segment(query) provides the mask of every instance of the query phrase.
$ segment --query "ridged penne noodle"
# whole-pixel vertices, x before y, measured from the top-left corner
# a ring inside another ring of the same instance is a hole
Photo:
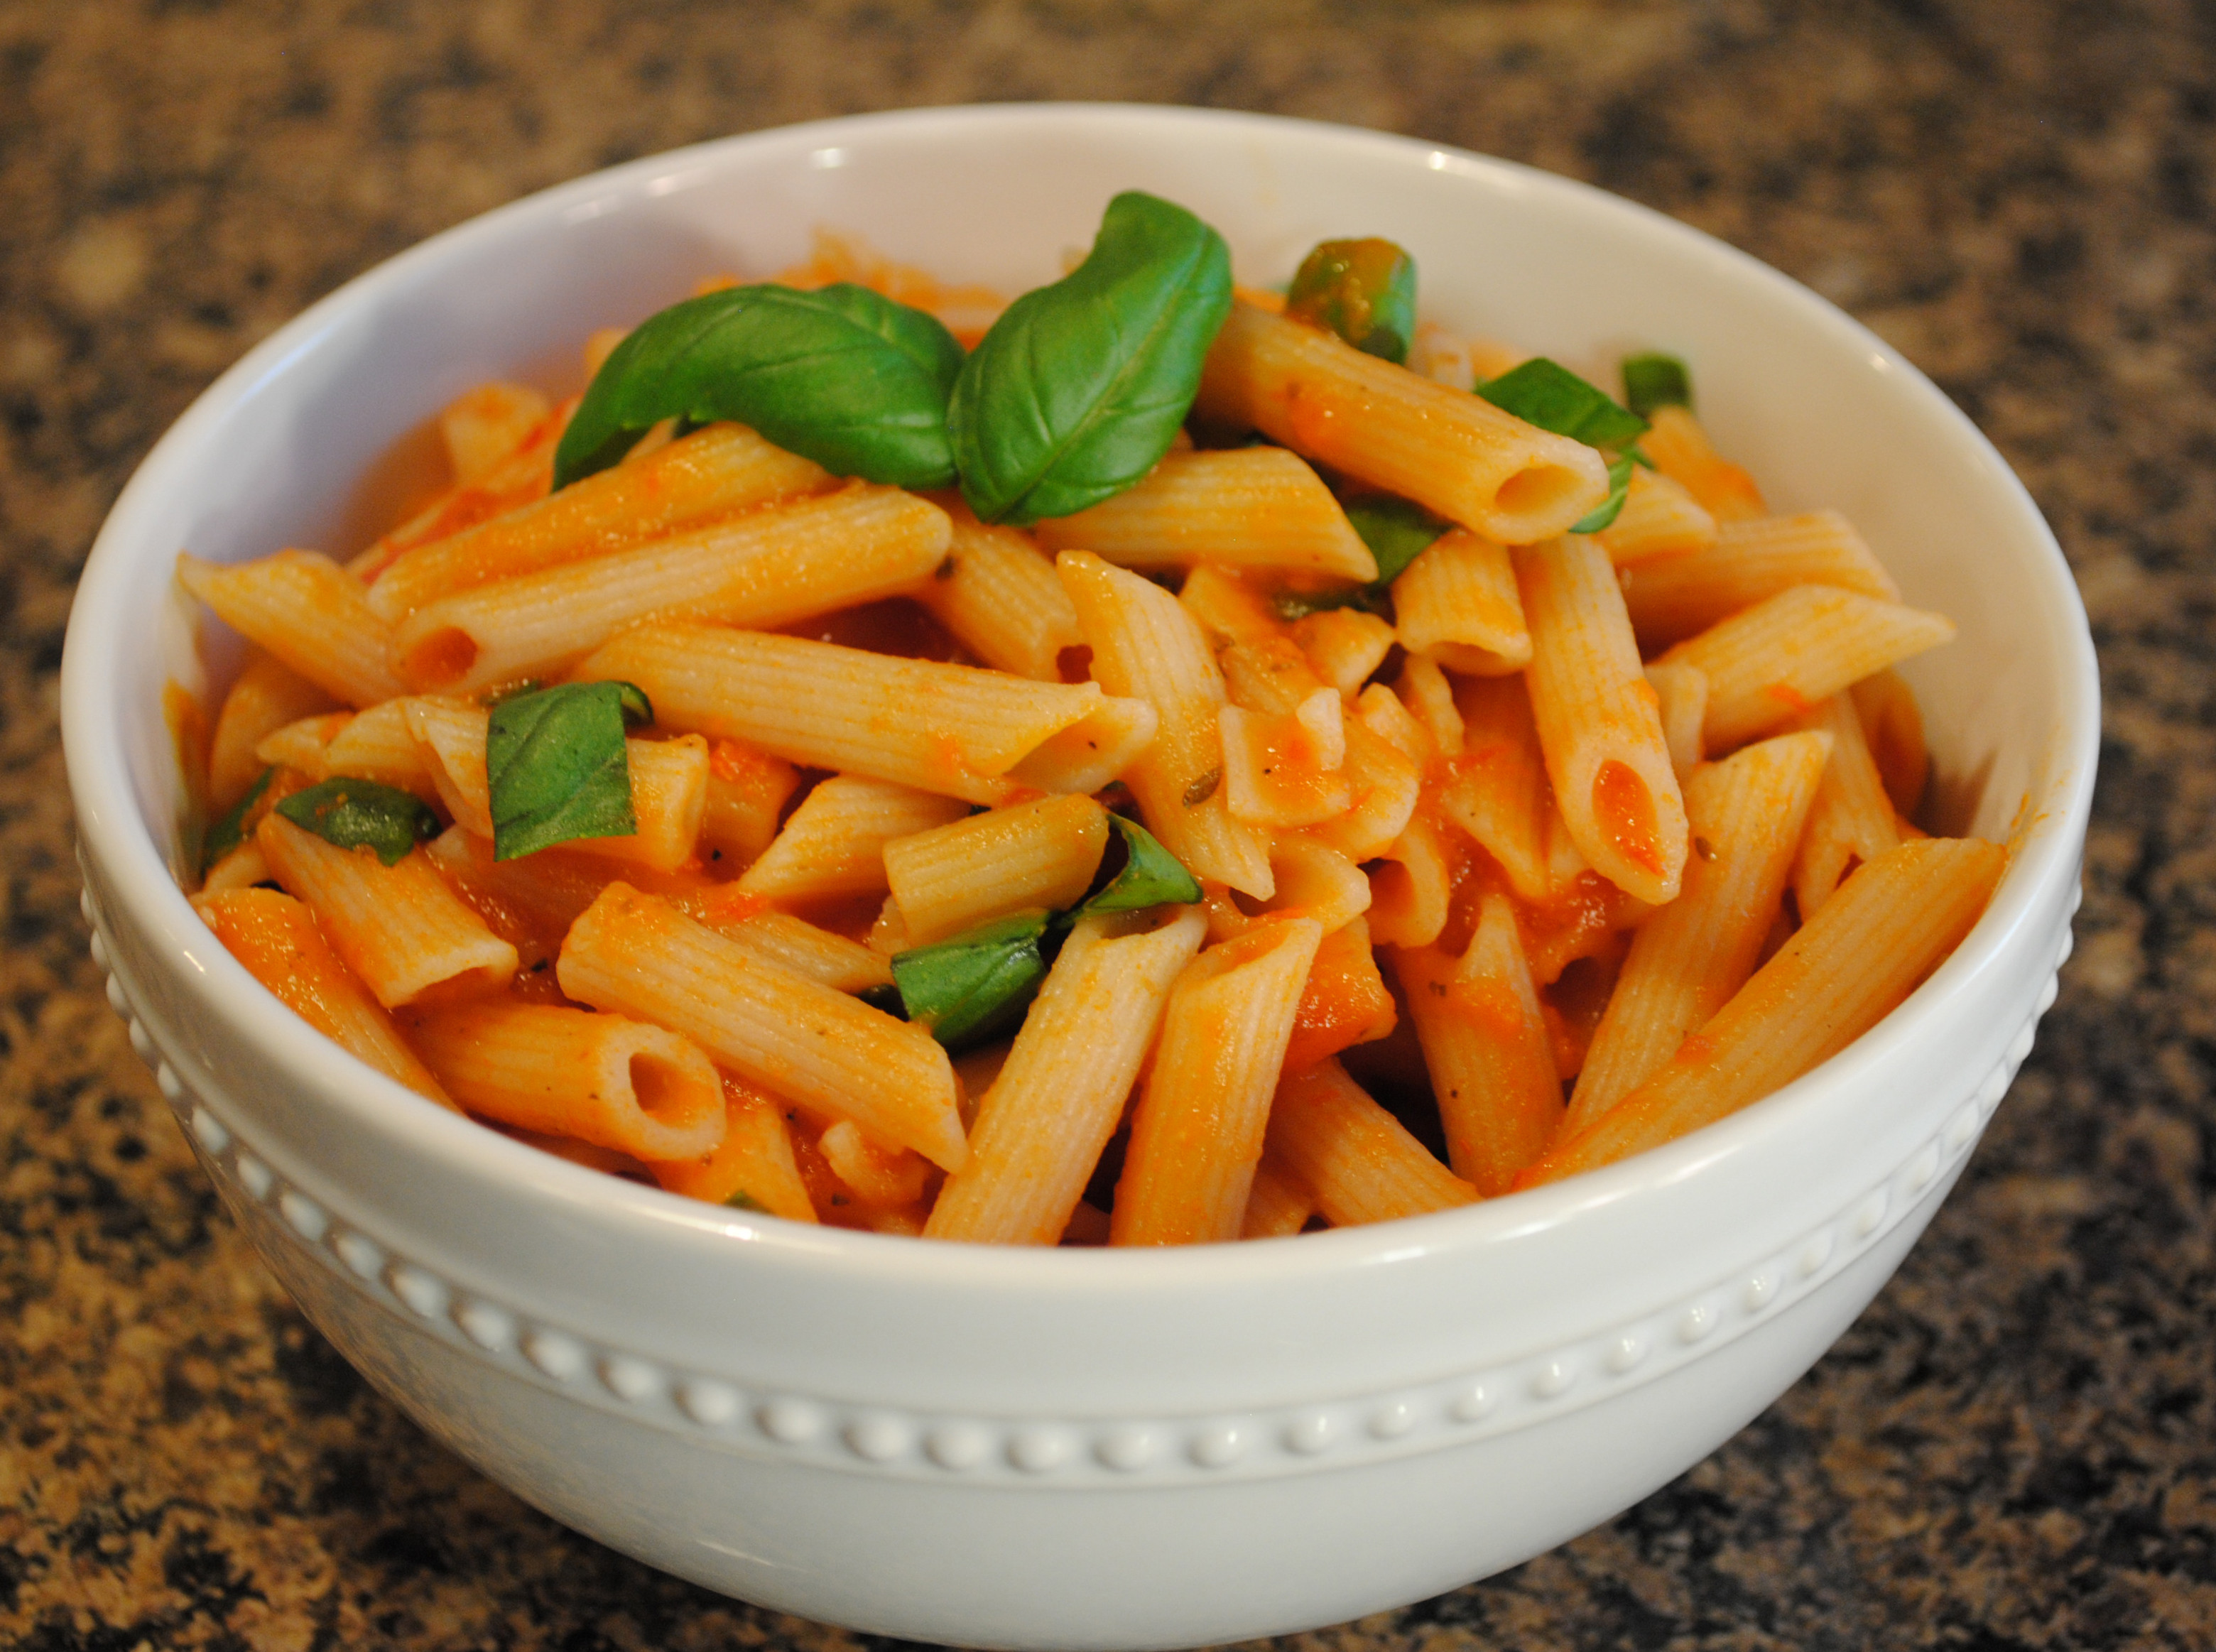
[[[1352,608],[1334,608],[1307,615],[1292,624],[1290,634],[1320,675],[1345,696],[1353,697],[1385,662],[1398,640],[1394,626],[1377,615]]]
[[[1462,754],[1465,743],[1465,724],[1455,699],[1454,687],[1436,661],[1412,653],[1394,687],[1411,715],[1425,731],[1432,753],[1450,759]]]
[[[306,904],[288,893],[241,886],[200,896],[194,909],[229,952],[267,989],[327,1038],[400,1084],[450,1109],[459,1111],[423,1063],[397,1034],[389,1014],[331,947]]]
[[[1946,617],[1829,587],[1794,587],[1726,620],[1666,652],[1664,662],[1691,663],[1705,673],[1710,687],[1703,736],[1708,751],[1722,752],[1778,727],[1863,677],[1952,638],[1956,627]]]
[[[748,509],[834,487],[836,480],[813,462],[778,448],[744,426],[718,422],[680,438],[643,459],[596,472],[557,492],[474,527],[410,550],[396,558],[369,588],[369,605],[383,618],[395,624],[428,602],[485,584],[612,552]]]
[[[775,963],[686,916],[668,903],[619,882],[611,884],[570,928],[557,967],[563,990],[582,1003],[655,1022],[692,1039],[722,1066],[822,1112],[853,1120],[881,1137],[914,1149],[945,1168],[957,1168],[969,1156],[956,1110],[953,1074],[944,1050],[925,1032]]]
[[[570,839],[567,846],[577,853],[673,872],[693,856],[706,803],[711,765],[707,742],[696,734],[664,740],[626,739],[625,744],[636,832],[624,835]],[[441,802],[458,823],[483,837],[494,836],[486,758],[489,712],[481,706],[427,695],[397,702],[406,712],[408,728],[424,752]]]
[[[1058,910],[1074,906],[1082,898],[1103,859],[1110,831],[1106,811],[1090,797],[1065,795],[990,811],[888,841],[881,852],[883,874],[902,915],[906,946],[922,946],[1025,909]]]
[[[1266,1133],[1266,1154],[1312,1191],[1320,1211],[1333,1226],[1351,1226],[1449,1209],[1474,1202],[1480,1195],[1428,1152],[1393,1115],[1356,1085],[1336,1060],[1327,1059],[1282,1080],[1273,1103]]]
[[[963,819],[969,810],[957,800],[897,784],[836,774],[815,786],[793,812],[777,837],[738,880],[739,889],[769,899],[786,902],[883,894],[889,889],[885,849],[888,843]]]
[[[1275,921],[1201,953],[1182,973],[1168,998],[1148,1080],[1132,1117],[1130,1138],[1111,1211],[1112,1245],[1222,1242],[1239,1237],[1272,1099],[1309,970],[1324,931],[1313,919]]]
[[[1009,1244],[1052,1244],[1060,1239],[1121,1113],[1176,978],[1198,950],[1206,923],[1197,909],[1186,909],[1160,927],[1130,934],[1130,919],[1089,917],[1077,924],[1040,990],[992,1088],[979,1102],[969,1164],[950,1174],[925,1227],[925,1236]]]
[[[393,668],[415,688],[465,692],[547,675],[581,660],[623,626],[654,614],[766,627],[913,589],[942,561],[951,533],[945,512],[897,490],[855,484],[831,496],[767,508],[722,524],[546,570],[504,579],[428,602],[393,631]]]
[[[1059,682],[1062,654],[1083,644],[1074,609],[1050,561],[1021,530],[978,523],[965,508],[950,507],[951,532],[948,553],[931,578],[914,595],[962,644],[987,665],[1042,681]]]
[[[1679,898],[1653,913],[1639,928],[1575,1083],[1565,1130],[1575,1131],[1592,1123],[1667,1062],[1684,1039],[1720,1010],[1753,971],[1761,947],[1777,916],[1794,849],[1825,769],[1829,741],[1821,734],[1801,733],[1764,740],[1695,773],[1687,785],[1686,804],[1695,845]]]
[[[717,1072],[699,1047],[674,1032],[620,1016],[551,1005],[494,1000],[413,1012],[408,1027],[416,1050],[455,1100],[471,1112],[538,1132],[569,1137],[618,1150],[645,1162],[697,1158],[711,1151],[722,1139],[725,1126],[723,1096]]]
[[[1551,900],[1558,886],[1550,854],[1550,823],[1556,812],[1524,681],[1511,678],[1463,681],[1456,687],[1456,701],[1463,720],[1464,749],[1438,797],[1441,812],[1493,856],[1519,897],[1535,905]]]
[[[1246,1239],[1290,1236],[1300,1233],[1317,1211],[1316,1198],[1296,1176],[1286,1170],[1265,1152],[1256,1167],[1239,1236]]]
[[[1486,402],[1357,350],[1328,333],[1236,303],[1208,355],[1196,410],[1217,422],[1255,428],[1297,453],[1424,506],[1503,544],[1527,543],[1561,533],[1604,501],[1608,490],[1605,467],[1595,449],[1540,430]]]
[[[178,578],[190,594],[207,605],[225,623],[301,676],[345,704],[364,708],[404,691],[389,666],[390,633],[385,623],[371,611],[360,580],[329,559],[309,550],[287,549],[249,563],[224,566],[181,553],[177,564]]]
[[[307,717],[272,731],[255,748],[254,755],[260,763],[282,765],[313,782],[340,775],[373,780],[403,790],[436,804],[440,799],[434,768],[412,733],[408,718],[409,701],[403,699],[385,701],[358,714],[335,713]]]
[[[1762,495],[1750,475],[1742,467],[1720,458],[1702,425],[1688,408],[1664,405],[1650,414],[1650,429],[1640,440],[1640,447],[1663,474],[1682,484],[1718,524],[1767,515]]]
[[[1671,477],[1640,467],[1634,468],[1622,509],[1613,523],[1595,535],[1619,569],[1634,569],[1658,558],[1673,558],[1709,547],[1717,539],[1719,523],[1682,483]]]
[[[1428,946],[1436,940],[1447,922],[1456,872],[1448,838],[1430,810],[1419,807],[1412,816],[1400,837],[1384,852],[1370,877],[1374,897],[1367,917],[1370,930],[1377,944],[1407,947]]]
[[[1476,675],[1502,675],[1522,669],[1530,660],[1531,641],[1521,606],[1513,565],[1506,547],[1464,529],[1447,532],[1423,551],[1394,583],[1392,589],[1399,640],[1412,655],[1426,656],[1458,672]]]
[[[1285,1073],[1296,1073],[1353,1046],[1385,1039],[1395,1029],[1398,1010],[1378,966],[1366,920],[1357,915],[1325,935],[1312,963],[1283,1064]]]
[[[1376,562],[1328,488],[1303,459],[1281,447],[1259,447],[1169,454],[1137,485],[1075,515],[1041,521],[1034,531],[1046,551],[1085,550],[1120,566],[1145,569],[1181,566],[1204,560],[1222,566],[1309,574],[1364,583],[1377,578]]]
[[[1724,524],[1707,549],[1631,568],[1624,576],[1625,602],[1636,633],[1648,649],[1668,646],[1797,584],[1829,585],[1893,603],[1901,600],[1898,587],[1847,519],[1834,510],[1819,510],[1794,515],[1748,519]]]
[[[1509,1191],[1517,1173],[1541,1156],[1562,1121],[1563,1099],[1553,1049],[1520,939],[1513,904],[1505,895],[1486,897],[1478,923],[1464,953],[1457,959],[1431,946],[1394,951],[1394,965],[1421,1045],[1454,1173],[1487,1197]]]
[[[255,752],[262,740],[283,726],[333,709],[332,697],[273,656],[256,650],[225,693],[211,741],[208,779],[210,807],[217,812],[227,809],[249,790],[268,764]]]
[[[1801,830],[1791,873],[1796,907],[1804,922],[1819,909],[1856,862],[1871,860],[1902,841],[1891,799],[1867,745],[1859,718],[1850,696],[1837,693],[1794,723],[1795,728],[1820,730],[1831,737],[1831,750]]]
[[[1930,767],[1922,718],[1912,692],[1897,673],[1888,669],[1855,681],[1850,693],[1863,725],[1865,739],[1896,811],[1901,817],[1912,818],[1919,807]]]
[[[405,521],[388,532],[347,564],[348,571],[362,580],[372,581],[407,550],[461,531],[545,496],[551,486],[553,454],[558,440],[579,399],[573,396],[551,410],[514,450],[482,474],[459,480]]]
[[[1093,679],[1113,695],[1138,699],[1154,706],[1158,720],[1154,742],[1122,771],[1150,830],[1197,877],[1224,883],[1250,896],[1265,898],[1271,892],[1267,833],[1232,817],[1223,789],[1224,758],[1219,714],[1227,697],[1222,674],[1197,624],[1175,598],[1144,579],[1081,552],[1064,552],[1056,567],[1077,611],[1081,632],[1093,652]]]
[[[1682,661],[1666,663],[1657,662],[1647,666],[1645,675],[1656,696],[1658,710],[1672,767],[1682,786],[1690,771],[1702,761],[1708,693],[1707,676],[1696,668]]]
[[[1351,786],[1344,773],[1345,741],[1343,700],[1336,689],[1323,684],[1287,713],[1252,712],[1235,704],[1221,707],[1219,725],[1223,756],[1223,786],[1227,809],[1234,820],[1261,828],[1304,827],[1329,820],[1345,811],[1352,801]]]
[[[459,484],[466,484],[483,477],[520,449],[551,410],[545,395],[527,386],[496,381],[475,386],[443,409],[437,422],[453,478]]]
[[[1905,844],[1857,869],[1840,889],[1658,1073],[1590,1125],[1556,1143],[1517,1183],[1534,1186],[1612,1162],[1679,1137],[1770,1094],[1837,1054],[1895,1008],[1973,928],[2008,862],[2004,849],[1977,840],[1931,839]]]
[[[1182,606],[1199,626],[1213,649],[1236,644],[1260,644],[1290,637],[1292,630],[1265,592],[1234,572],[1204,562],[1187,573],[1177,597]]]
[[[1688,846],[1683,804],[1653,690],[1647,681],[1612,565],[1591,539],[1569,534],[1543,546],[1518,548],[1515,564],[1535,650],[1526,679],[1534,720],[1558,806],[1572,841],[1591,866],[1618,887],[1646,902],[1659,903],[1676,896]],[[1714,746],[1714,699],[1708,732]]]
[[[519,961],[516,947],[496,935],[477,913],[457,897],[420,847],[388,867],[371,850],[339,848],[273,812],[256,829],[255,841],[284,889],[307,903],[333,947],[385,1008],[390,1009],[436,995],[451,996],[496,990],[514,977]]]
[[[901,658],[796,638],[672,621],[640,626],[618,637],[579,666],[576,675],[631,681],[649,694],[662,725],[738,739],[795,763],[875,778],[989,805],[1024,789],[1091,792],[1117,776],[1154,736],[1154,712],[1143,703],[1104,696],[1099,684],[1045,684],[964,666]]]
[[[813,1224],[819,1220],[797,1166],[784,1106],[772,1094],[729,1075],[721,1076],[726,1120],[723,1139],[716,1147],[699,1157],[657,1162],[651,1167],[658,1183],[668,1191],[698,1199]]]
[[[704,860],[728,872],[743,870],[765,850],[777,835],[784,807],[798,785],[800,776],[791,764],[730,739],[715,741],[710,750],[710,768],[699,835]]]

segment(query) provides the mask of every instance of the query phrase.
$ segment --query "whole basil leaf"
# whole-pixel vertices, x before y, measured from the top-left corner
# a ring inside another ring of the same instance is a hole
[[[1048,971],[1041,944],[1049,931],[1049,914],[1036,910],[1006,918],[939,943],[896,953],[890,963],[908,1020],[924,1025],[941,1045],[952,1050],[987,1039],[1019,1019]]]
[[[964,497],[982,521],[1021,524],[1075,513],[1128,489],[1143,478],[1170,447],[1196,394],[1206,352],[1229,311],[1232,284],[1228,251],[1219,234],[1182,207],[1141,192],[1126,192],[1111,200],[1088,257],[1064,280],[1020,296],[1001,316],[962,367],[947,407],[947,424]]]
[[[1643,419],[1660,407],[1671,404],[1690,409],[1692,404],[1689,369],[1681,359],[1659,352],[1646,352],[1625,357],[1621,365],[1627,408]]]
[[[673,416],[692,423],[733,419],[836,473],[916,490],[945,486],[955,479],[945,418],[947,398],[963,359],[960,345],[935,317],[858,286],[840,284],[809,292],[766,283],[716,291],[669,307],[639,324],[614,350],[596,374],[556,450],[556,489],[615,464],[655,424]]]
[[[1640,456],[1635,447],[1609,455],[1608,472],[1610,491],[1601,505],[1571,527],[1569,532],[1582,534],[1596,533],[1611,525],[1620,513],[1626,500],[1632,472]]]
[[[334,777],[292,794],[276,804],[274,812],[340,848],[371,847],[384,865],[392,866],[407,855],[419,841],[439,833],[439,818],[428,804],[405,791],[366,779]]]
[[[1362,351],[1400,365],[1406,362],[1415,330],[1416,269],[1413,258],[1394,243],[1380,237],[1320,242],[1304,259],[1288,289],[1284,315],[1330,331]]]
[[[491,708],[488,727],[487,766],[496,860],[505,860],[572,840],[629,835],[636,832],[625,735],[627,720],[650,721],[651,711],[643,693],[633,685],[612,681],[564,685],[504,700]]]
[[[1108,817],[1127,847],[1127,862],[1110,883],[1070,913],[1071,919],[1093,915],[1137,910],[1167,903],[1190,903],[1199,901],[1203,894],[1199,881],[1143,827],[1117,814]]]
[[[274,765],[267,767],[238,801],[207,829],[202,846],[202,875],[245,841],[246,823],[259,802],[268,792],[277,771]]]
[[[1478,396],[1536,427],[1600,448],[1615,447],[1632,442],[1649,428],[1645,419],[1621,406],[1596,386],[1547,358],[1536,357],[1476,387]]]

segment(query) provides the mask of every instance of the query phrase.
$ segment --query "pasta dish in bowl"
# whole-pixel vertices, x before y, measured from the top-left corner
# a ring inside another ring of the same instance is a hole
[[[1906,365],[1789,282],[1635,208],[1497,163],[1330,128],[1155,110],[920,113],[731,140],[572,184],[442,237],[337,293],[209,392],[149,461],[105,531],[72,622],[65,714],[98,944],[179,1113],[280,1278],[371,1378],[486,1470],[604,1541],[753,1600],[908,1636],[996,1644],[1179,1644],[1327,1622],[1512,1564],[1659,1484],[1757,1410],[1827,1345],[1899,1262],[2007,1084],[2063,945],[2092,762],[2090,648],[2053,542],[1997,457]],[[316,551],[353,474],[441,406],[450,481],[348,562]],[[1516,1495],[1435,1527],[1415,1512],[1480,1482]],[[526,373],[593,335],[582,390]],[[1163,1587],[1109,1611],[1099,1582],[1139,1568]]]

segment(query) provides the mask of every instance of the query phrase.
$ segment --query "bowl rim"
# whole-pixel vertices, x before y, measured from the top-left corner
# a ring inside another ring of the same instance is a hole
[[[448,227],[352,278],[279,328],[205,388],[140,462],[101,527],[73,599],[61,670],[61,719],[66,768],[83,851],[98,862],[123,919],[280,1069],[286,1082],[349,1113],[403,1152],[421,1153],[640,1235],[707,1233],[745,1242],[733,1254],[781,1253],[896,1282],[914,1274],[982,1288],[1037,1285],[1092,1291],[1201,1290],[1474,1248],[1575,1222],[1582,1213],[1695,1178],[1800,1122],[1923,1038],[2026,935],[2055,883],[2072,876],[2090,807],[2099,735],[2098,671],[2082,602],[2059,547],[2022,483],[1968,418],[1893,347],[1810,290],[1739,249],[1661,213],[1578,180],[1425,139],[1296,118],[1166,105],[1050,102],[931,107],[840,117],[727,136],[642,157],[546,188]],[[903,141],[1042,125],[1113,133],[1145,128],[1325,145],[1588,213],[1620,216],[1706,260],[1727,278],[1763,287],[1831,343],[1856,351],[1948,429],[2065,602],[2068,634],[2055,783],[2037,825],[2016,835],[2007,872],[1978,925],[1936,971],[1875,1028],[1801,1078],[1714,1125],[1600,1170],[1456,1210],[1265,1242],[1155,1249],[927,1244],[897,1236],[748,1217],[567,1162],[428,1102],[324,1040],[218,945],[170,877],[112,732],[124,725],[120,684],[102,669],[97,630],[148,558],[132,547],[162,532],[152,521],[172,476],[195,460],[212,432],[359,306],[432,270],[459,247],[508,234],[513,225],[686,188],[712,173],[896,132]]]

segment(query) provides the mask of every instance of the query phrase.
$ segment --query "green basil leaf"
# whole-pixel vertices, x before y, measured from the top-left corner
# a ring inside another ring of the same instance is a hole
[[[935,944],[896,953],[890,963],[909,1021],[924,1025],[941,1045],[952,1049],[986,1040],[1019,1020],[1048,971],[1040,944],[1049,930],[1049,915],[1037,910],[1013,916]]]
[[[917,490],[945,486],[955,479],[945,418],[947,397],[962,363],[961,347],[937,318],[855,285],[840,284],[809,292],[767,284],[724,289],[680,303],[649,318],[625,337],[598,372],[557,448],[554,484],[557,489],[617,463],[649,428],[672,416],[693,423],[736,419],[778,445],[841,474]]]
[[[1372,237],[1321,242],[1303,261],[1287,291],[1286,317],[1327,330],[1361,351],[1405,365],[1415,329],[1416,268],[1408,253],[1390,240]]]
[[[1583,534],[1597,533],[1612,524],[1622,508],[1635,462],[1635,449],[1610,455],[1608,469],[1610,492],[1602,504],[1571,527],[1569,532]]]
[[[886,983],[865,988],[854,995],[859,1000],[872,1008],[899,1019],[906,1019],[905,1004],[896,984]]]
[[[1373,556],[1378,569],[1377,588],[1388,587],[1419,554],[1453,525],[1413,502],[1396,496],[1380,494],[1357,500],[1345,508],[1348,519]]]
[[[626,713],[644,706],[645,696],[629,683],[601,681],[561,686],[508,699],[490,709],[486,755],[496,860],[506,860],[572,840],[628,835],[636,832],[625,736]]]
[[[960,370],[946,411],[963,494],[981,521],[1022,524],[1074,513],[1130,488],[1166,453],[1191,408],[1208,348],[1229,311],[1232,283],[1228,250],[1219,234],[1181,207],[1141,192],[1126,192],[1111,200],[1090,254],[1069,276],[1019,297],[999,318]]]
[[[1625,403],[1631,412],[1644,419],[1659,407],[1671,405],[1690,408],[1692,404],[1689,370],[1683,360],[1658,351],[1628,355],[1620,365],[1625,389]]]
[[[1616,447],[1632,441],[1649,428],[1645,419],[1621,406],[1591,384],[1548,359],[1538,356],[1477,387],[1476,394],[1529,423],[1597,447]]]
[[[744,1212],[768,1214],[768,1208],[743,1188],[734,1192],[722,1202],[726,1207]]]
[[[1127,863],[1109,884],[1075,909],[1073,917],[1137,910],[1168,903],[1189,903],[1199,901],[1203,894],[1199,881],[1143,827],[1119,815],[1110,815],[1110,821],[1124,840],[1128,853]]]
[[[428,804],[407,792],[370,780],[341,775],[292,794],[275,805],[275,812],[341,848],[369,846],[385,866],[393,866],[408,854],[418,841],[436,835],[440,829],[438,817]]]
[[[247,820],[274,780],[277,770],[274,765],[266,767],[245,794],[220,818],[208,829],[202,845],[202,875],[245,841]]]

